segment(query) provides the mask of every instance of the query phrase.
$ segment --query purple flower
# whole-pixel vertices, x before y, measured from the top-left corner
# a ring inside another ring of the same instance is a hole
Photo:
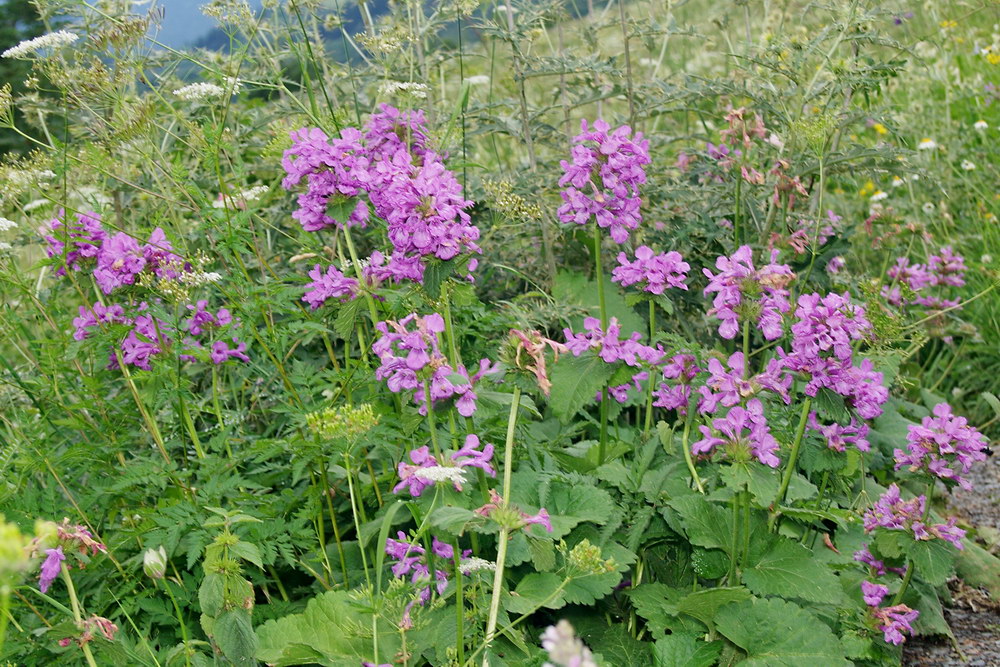
[[[963,257],[953,253],[951,246],[945,246],[940,251],[940,255],[930,255],[928,262],[928,271],[931,275],[931,282],[935,285],[947,285],[960,287],[965,285],[964,274],[967,268]]]
[[[93,212],[76,214],[76,223],[68,227],[64,226],[65,211],[61,208],[58,216],[38,230],[46,242],[46,255],[51,258],[64,258],[65,264],[56,271],[56,275],[64,275],[67,267],[73,270],[80,270],[84,261],[96,259],[102,245],[107,238],[107,234],[101,226],[100,216]]]
[[[199,300],[195,305],[189,304],[186,307],[193,315],[182,324],[182,329],[196,336],[201,335],[211,329],[223,327],[228,325],[233,322],[232,316],[228,309],[224,308],[219,309],[216,314],[212,314],[207,308],[208,300]]]
[[[676,380],[677,384],[660,383],[659,387],[654,390],[654,406],[659,407],[678,410],[680,414],[686,414],[691,392],[691,383],[701,370],[697,367],[695,357],[689,354],[677,354],[666,362],[662,367],[662,374],[665,379]]]
[[[908,465],[911,471],[925,469],[931,474],[943,479],[957,482],[962,488],[971,489],[971,484],[963,475],[967,474],[974,463],[986,460],[986,438],[977,430],[970,426],[964,417],[955,416],[947,403],[940,403],[933,408],[933,416],[924,417],[919,425],[911,424],[908,429],[906,450],[894,449],[895,470]]]
[[[721,437],[713,435],[713,431],[703,424],[699,427],[703,438],[692,445],[692,454],[709,454],[719,446],[723,447],[728,457],[736,461],[746,461],[753,457],[765,465],[776,468],[780,463],[775,453],[780,447],[769,431],[760,399],[753,398],[747,403],[746,408],[739,406],[732,407],[724,418],[713,419],[712,426]]]
[[[861,582],[861,588],[864,600],[867,605],[873,607],[879,606],[884,598],[889,592],[889,587],[879,584],[875,584],[866,580]]]
[[[952,517],[946,524],[925,525],[923,517],[926,509],[926,497],[922,495],[907,501],[901,500],[900,489],[893,483],[863,516],[864,530],[869,533],[877,529],[898,530],[909,532],[915,540],[923,541],[936,538],[945,540],[953,544],[959,550],[963,549],[962,540],[966,532],[956,526],[956,520]]]
[[[819,433],[826,439],[828,448],[840,452],[844,452],[847,445],[854,445],[859,451],[866,452],[870,450],[870,444],[866,437],[869,431],[868,425],[863,422],[859,423],[852,418],[849,424],[845,426],[838,424],[823,425],[818,422],[816,412],[810,412],[808,419],[808,425],[810,429]]]
[[[386,554],[398,561],[392,565],[392,571],[395,577],[401,578],[409,574],[411,582],[420,586],[418,597],[420,604],[424,605],[430,600],[431,588],[428,584],[431,580],[430,569],[426,562],[426,550],[418,544],[408,541],[403,531],[397,533],[398,540],[387,538],[385,548]],[[432,551],[437,557],[452,561],[454,554],[453,547],[438,540],[435,536],[432,540]],[[436,587],[438,594],[444,593],[448,580],[447,572],[440,570],[435,570]],[[409,610],[408,606],[404,619],[408,614]]]
[[[919,611],[914,610],[905,605],[901,604],[885,608],[872,608],[871,613],[876,622],[878,629],[882,631],[886,642],[896,645],[902,644],[905,640],[903,633],[912,633],[911,623],[919,617]]]
[[[245,353],[247,347],[245,342],[241,342],[234,336],[231,341],[237,346],[231,349],[225,341],[217,341],[212,344],[210,355],[212,362],[217,365],[221,364],[230,359],[238,359],[244,362],[250,362],[249,358]]]
[[[831,293],[822,297],[817,293],[801,295],[797,301],[795,314],[798,320],[792,327],[794,344],[793,349],[796,353],[818,356],[832,352],[834,357],[843,361],[852,359],[852,341],[861,340],[871,328],[863,307],[852,304],[848,293],[841,294]]]
[[[635,250],[636,261],[629,262],[626,254],[622,251],[618,255],[619,266],[614,269],[612,280],[626,286],[645,282],[643,290],[654,294],[662,294],[666,288],[688,289],[684,281],[691,265],[684,261],[678,252],[672,251],[662,254],[656,254],[647,246],[641,246]]]
[[[610,125],[598,118],[591,128],[585,119],[581,124],[581,133],[574,138],[574,145],[571,151],[572,162],[561,160],[564,173],[559,182],[564,203],[557,211],[560,222],[585,225],[593,218],[601,228],[609,229],[612,239],[619,244],[627,242],[629,231],[637,228],[641,220],[638,186],[646,182],[644,165],[649,164],[648,141],[639,133],[631,138],[631,127],[621,126],[608,135]]]
[[[481,469],[492,477],[496,477],[496,473],[490,462],[492,460],[494,449],[493,445],[488,443],[479,452],[480,442],[479,437],[473,434],[467,434],[463,447],[451,455],[451,459],[460,467],[476,467]]]
[[[425,489],[434,485],[434,481],[419,477],[415,473],[422,468],[434,467],[438,465],[436,458],[429,451],[429,447],[425,446],[412,450],[409,455],[413,465],[400,461],[397,467],[398,474],[401,480],[393,489],[393,493],[399,494],[405,488],[412,497],[419,497]]]
[[[933,283],[933,277],[929,274],[924,266],[920,264],[909,265],[909,258],[904,257],[900,257],[896,259],[896,264],[887,271],[888,276],[897,282],[908,285],[913,291],[918,291]]]
[[[708,314],[721,320],[719,332],[723,338],[734,339],[739,329],[740,321],[744,319],[754,321],[767,340],[773,340],[782,336],[782,315],[790,310],[787,285],[796,277],[789,266],[776,264],[777,251],[772,251],[770,263],[758,270],[753,266],[751,246],[743,245],[730,257],[720,256],[715,263],[719,273],[714,275],[709,269],[702,269],[710,283],[704,290],[705,296],[715,292],[713,305]]]
[[[835,275],[840,273],[846,266],[846,260],[841,256],[835,256],[829,260],[826,266],[826,271],[828,274]]]
[[[79,317],[73,319],[75,330],[73,336],[75,340],[81,341],[90,335],[90,329],[98,327],[100,324],[129,323],[129,319],[125,317],[123,307],[117,303],[106,307],[99,303],[95,303],[93,308],[89,310],[83,306],[79,306]]]
[[[789,376],[781,377],[781,362],[775,359],[770,360],[766,369],[760,374],[747,378],[746,367],[743,352],[737,352],[730,356],[727,363],[731,370],[727,371],[719,360],[714,358],[709,360],[708,369],[710,376],[705,385],[699,388],[702,398],[699,404],[699,411],[703,413],[714,413],[720,405],[730,407],[742,402],[763,390],[769,390],[779,395],[787,405],[790,401],[789,390],[793,379]]]
[[[47,592],[51,584],[60,573],[61,569],[61,565],[65,558],[62,548],[63,547],[59,546],[53,549],[45,549],[46,557],[40,568],[39,589],[43,594]]]
[[[306,291],[301,300],[307,302],[312,310],[316,310],[328,300],[334,298],[342,302],[351,300],[357,296],[358,283],[356,279],[348,278],[333,265],[328,266],[324,274],[320,264],[316,264],[308,276],[314,280],[306,285]]]
[[[123,232],[119,232],[105,241],[101,246],[97,255],[97,265],[93,275],[98,285],[105,294],[109,294],[118,287],[134,284],[136,277],[145,267],[147,262],[143,249],[135,238]]]
[[[533,515],[529,515],[523,514],[523,520],[525,525],[537,524],[543,526],[547,532],[552,532],[553,528],[551,523],[549,514],[545,508],[541,508],[537,514]]]
[[[576,334],[569,328],[563,329],[567,348],[575,356],[579,356],[586,350],[593,350],[607,363],[624,362],[627,366],[639,368],[644,364],[656,366],[661,363],[665,355],[661,345],[654,348],[640,343],[642,335],[636,331],[626,340],[620,340],[621,329],[617,319],[613,317],[609,320],[607,333],[601,328],[600,319],[589,317],[584,320],[585,333]]]
[[[183,270],[184,262],[180,257],[172,252],[172,244],[167,240],[162,228],[157,227],[153,230],[147,243],[141,248],[146,264],[145,268],[154,272],[157,277],[168,279],[175,279],[179,277],[179,270]]]

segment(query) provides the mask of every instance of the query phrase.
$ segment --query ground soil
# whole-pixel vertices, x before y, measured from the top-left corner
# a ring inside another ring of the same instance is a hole
[[[983,591],[969,587],[957,580],[950,584],[953,599],[945,614],[955,636],[955,644],[968,661],[963,661],[948,637],[913,637],[904,646],[903,665],[926,667],[995,667],[1000,666],[1000,600],[993,599]],[[978,527],[978,539],[983,546],[990,549],[996,554],[1000,554],[1000,450],[983,465],[975,466],[970,476],[974,489],[970,491],[954,490],[948,500],[949,510],[972,526]]]

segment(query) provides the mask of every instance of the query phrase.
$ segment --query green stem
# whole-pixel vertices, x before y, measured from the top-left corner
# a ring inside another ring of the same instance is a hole
[[[655,381],[655,374],[658,369],[650,367],[649,374],[646,401],[646,413],[644,426],[643,441],[647,441],[651,432],[653,409],[653,396]],[[649,314],[649,327],[650,345],[654,345],[655,331],[655,302],[650,298],[648,302]]]
[[[61,566],[61,574],[68,591],[70,599],[73,616],[78,628],[82,631],[83,621],[81,612],[75,589],[70,574],[64,562]],[[80,644],[89,667],[97,667],[97,666],[89,646],[86,642]]]
[[[895,596],[892,605],[894,606],[901,603],[911,581],[915,565],[912,559],[908,559],[906,572],[899,590]],[[927,490],[924,511],[921,520],[925,525],[929,517],[935,484],[933,480],[929,482]]]
[[[452,540],[453,556],[453,563],[455,575],[456,589],[456,639],[457,663],[461,664],[464,660],[465,637],[464,632],[464,594],[463,575],[461,569],[461,553],[457,538]]]
[[[732,536],[730,556],[730,566],[727,578],[727,586],[736,586],[737,564],[739,553],[738,545],[740,542],[740,494],[736,493],[730,499],[732,519]]]
[[[599,310],[602,330],[607,332],[608,321],[601,251],[601,230],[595,218],[594,227],[594,246],[595,280],[597,285],[599,301]],[[608,407],[609,395],[606,386],[602,388],[602,398],[600,408],[600,433],[598,455],[598,465],[603,464],[606,457],[608,434]]]
[[[345,587],[350,588],[349,580],[346,566],[346,562],[344,550],[341,539],[341,534],[332,501],[331,492],[331,488],[328,479],[328,475],[325,463],[321,462],[320,467],[320,474],[323,487],[323,494],[326,498],[329,513],[332,527],[339,554],[339,559],[344,580]]]
[[[694,464],[689,444],[690,429],[694,416],[697,400],[693,398],[688,405],[684,429],[682,436],[682,451],[689,471],[699,493],[705,494],[703,486]]]
[[[498,536],[497,558],[487,625],[485,635],[484,648],[488,648],[494,639],[498,618],[503,582],[504,568],[510,532],[509,526],[502,526]],[[514,437],[520,399],[520,388],[515,386],[513,391],[505,441],[503,477],[503,503],[506,508],[509,504],[510,490],[511,484]],[[489,666],[484,658],[484,667]]]
[[[443,461],[437,438],[437,432],[431,395],[430,388],[430,381],[425,379],[423,385],[426,404],[427,419],[432,446],[435,456],[439,462]]]
[[[795,469],[811,405],[812,397],[807,397],[803,404],[800,417],[787,466],[784,472],[780,488],[774,504],[775,512],[772,516],[769,527],[773,531],[777,523],[778,515],[778,507],[784,500],[790,481]]]
[[[190,656],[188,650],[188,630],[178,603],[173,593],[170,589],[169,583],[165,580],[163,584],[168,596],[170,599],[174,608],[176,616],[178,620],[181,632],[184,649],[185,664],[190,667]]]

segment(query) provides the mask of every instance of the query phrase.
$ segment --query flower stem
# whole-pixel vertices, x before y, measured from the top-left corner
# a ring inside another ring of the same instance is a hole
[[[647,441],[651,432],[653,408],[653,394],[655,382],[654,378],[656,369],[651,366],[649,372],[646,402],[646,412],[643,436],[643,441]],[[648,302],[649,312],[649,334],[650,338],[649,342],[651,346],[654,344],[655,330],[655,302],[650,298]]]
[[[73,616],[78,628],[82,631],[83,620],[73,581],[64,562],[61,566],[61,575],[69,594]],[[97,667],[88,643],[82,642],[81,647],[87,662],[90,667]]]
[[[808,415],[811,408],[812,397],[806,397],[800,415],[800,417],[790,455],[774,505],[775,511],[770,521],[770,527],[773,532],[778,520],[777,508],[784,500],[790,481],[795,469],[806,425]]]
[[[704,489],[693,461],[689,444],[690,429],[694,416],[696,400],[689,401],[682,439],[682,451],[689,471],[699,493],[705,494]]]
[[[608,322],[601,253],[601,232],[600,227],[595,219],[594,226],[594,248],[595,276],[598,292],[600,318],[602,331],[607,332]],[[602,388],[602,398],[600,408],[600,434],[598,454],[598,465],[604,464],[606,455],[608,432],[608,405],[609,395],[606,386]]]
[[[494,638],[497,625],[503,582],[504,569],[510,532],[509,527],[505,526],[500,529],[498,540],[496,568],[494,574],[492,593],[486,630],[484,648],[488,649]],[[505,441],[503,483],[503,503],[505,507],[509,505],[512,470],[512,455],[515,431],[520,399],[520,388],[515,386],[513,391]],[[488,667],[488,662],[484,657],[483,667]]]
[[[437,438],[437,432],[429,381],[424,379],[424,392],[426,404],[427,418],[431,441],[434,454],[440,466],[443,461]]]
[[[900,588],[893,600],[892,606],[901,604],[903,597],[907,590],[911,580],[915,566],[912,559],[907,559],[907,568]],[[922,523],[926,523],[929,517],[935,482],[933,480],[929,482],[927,490],[924,511],[921,520]]]

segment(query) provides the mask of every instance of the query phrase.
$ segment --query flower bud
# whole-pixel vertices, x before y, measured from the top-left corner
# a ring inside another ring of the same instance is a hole
[[[149,549],[144,553],[143,560],[143,568],[146,575],[154,579],[162,579],[165,574],[167,562],[167,556],[164,548],[161,545],[157,550]]]

